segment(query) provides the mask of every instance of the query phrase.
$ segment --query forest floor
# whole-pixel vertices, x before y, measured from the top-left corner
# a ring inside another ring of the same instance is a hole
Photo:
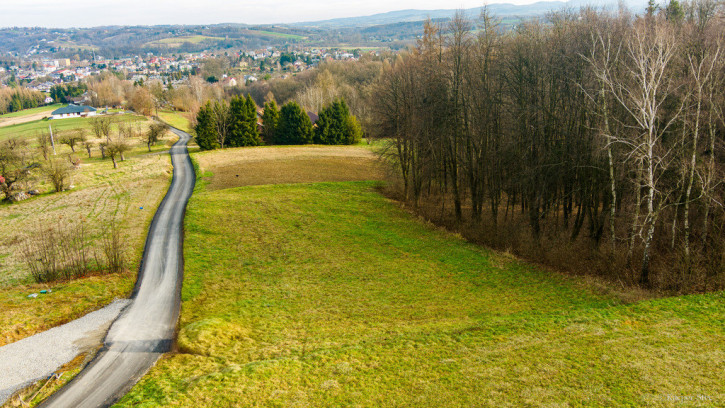
[[[722,377],[725,366],[725,296],[721,293],[629,301],[603,286],[534,266],[506,254],[487,250],[419,219],[379,193],[379,169],[371,167],[356,176],[372,181],[289,183],[312,167],[307,158],[287,169],[277,185],[269,178],[263,186],[258,174],[267,170],[223,171],[231,160],[242,170],[254,155],[285,157],[287,148],[268,147],[207,152],[193,155],[205,174],[189,204],[185,222],[185,272],[177,352],[164,357],[116,406],[431,406],[464,407],[477,406],[725,406]],[[322,158],[319,172],[334,177],[344,170],[330,171]],[[350,147],[350,165],[356,167],[360,147]]]

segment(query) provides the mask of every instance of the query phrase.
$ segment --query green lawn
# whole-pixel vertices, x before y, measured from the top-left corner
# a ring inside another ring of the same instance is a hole
[[[612,295],[594,292],[583,283],[481,248],[415,218],[376,192],[374,182],[355,182],[261,186],[205,191],[199,186],[188,207],[185,222],[185,272],[178,342],[179,352],[165,357],[116,405],[122,407],[191,406],[465,407],[666,406],[724,406],[723,378],[725,367],[725,299],[722,293],[650,300],[626,305]]]
[[[16,112],[8,113],[0,116],[0,120],[7,118],[12,118],[25,116],[40,113],[47,112],[51,112],[65,105],[59,103],[57,104],[48,105],[35,108],[27,109]]]
[[[34,137],[37,133],[44,132],[48,132],[51,125],[54,133],[70,130],[81,127],[86,128],[90,134],[91,130],[91,122],[92,118],[71,118],[69,119],[41,120],[3,127],[0,127],[0,141],[8,139],[12,137]],[[145,117],[132,114],[116,115],[113,117],[117,120],[125,123],[143,121],[147,120]]]

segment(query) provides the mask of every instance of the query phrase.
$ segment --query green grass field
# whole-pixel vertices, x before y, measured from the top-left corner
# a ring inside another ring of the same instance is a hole
[[[0,141],[15,137],[34,137],[37,133],[49,131],[49,126],[52,126],[53,132],[56,133],[71,130],[77,128],[85,128],[90,134],[91,130],[91,122],[92,118],[69,118],[71,119],[39,120],[10,126],[0,127]],[[115,120],[125,123],[144,122],[148,119],[144,117],[131,114],[126,114],[122,115],[114,115]]]
[[[188,118],[184,116],[182,112],[167,110],[159,110],[158,113],[159,118],[163,121],[172,126],[184,131],[188,133],[192,132],[191,124]]]
[[[688,401],[686,406],[724,406],[725,396],[722,381],[725,368],[725,298],[722,293],[650,300],[627,304],[608,292],[596,291],[578,279],[565,277],[481,248],[419,220],[377,193],[376,181],[258,186],[206,191],[200,184],[189,205],[185,221],[185,273],[177,352],[164,357],[116,406],[121,407],[185,406],[434,407],[468,407],[679,406],[672,401]]]
[[[36,114],[38,113],[51,112],[63,106],[64,105],[59,103],[57,104],[48,105],[35,108],[27,109],[16,112],[8,113],[0,116],[0,123],[3,119],[10,118],[14,118],[26,116]]]

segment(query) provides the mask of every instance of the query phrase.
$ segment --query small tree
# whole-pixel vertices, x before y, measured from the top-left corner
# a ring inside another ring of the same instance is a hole
[[[151,145],[156,144],[159,140],[165,133],[168,129],[168,125],[164,123],[155,123],[150,126],[148,130],[144,135],[144,141],[147,145],[149,153],[151,150]]]
[[[123,133],[119,132],[118,136],[110,141],[106,146],[105,150],[107,155],[111,158],[115,169],[117,166],[117,158],[120,158],[120,162],[125,160],[124,153],[130,149],[130,146],[127,142]]]
[[[113,121],[111,117],[107,116],[98,116],[90,120],[93,132],[97,138],[101,139],[101,138],[105,137],[107,142],[110,140],[111,126]]]
[[[72,152],[75,152],[75,146],[82,143],[86,140],[86,130],[83,128],[76,128],[69,133],[64,135],[60,138],[60,142],[67,145],[71,148]]]
[[[43,159],[47,161],[50,153],[51,148],[51,144],[50,135],[44,132],[39,132],[36,137],[36,141],[38,145],[38,148],[43,156]]]
[[[29,179],[31,175],[30,171],[31,157],[27,147],[27,141],[15,138],[4,141],[0,145],[0,189],[5,196],[4,200],[9,200],[18,185]]]
[[[45,174],[50,182],[53,186],[55,192],[59,192],[63,191],[70,176],[71,166],[68,161],[60,159],[53,159],[46,163],[43,169]]]
[[[94,143],[89,141],[84,142],[84,146],[88,154],[88,158],[92,158],[92,150]]]

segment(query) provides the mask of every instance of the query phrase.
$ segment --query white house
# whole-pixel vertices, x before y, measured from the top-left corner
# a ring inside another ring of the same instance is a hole
[[[67,106],[60,108],[56,110],[51,113],[51,119],[64,119],[69,118],[88,117],[96,115],[96,109],[92,107],[88,106],[82,106],[71,104]]]

